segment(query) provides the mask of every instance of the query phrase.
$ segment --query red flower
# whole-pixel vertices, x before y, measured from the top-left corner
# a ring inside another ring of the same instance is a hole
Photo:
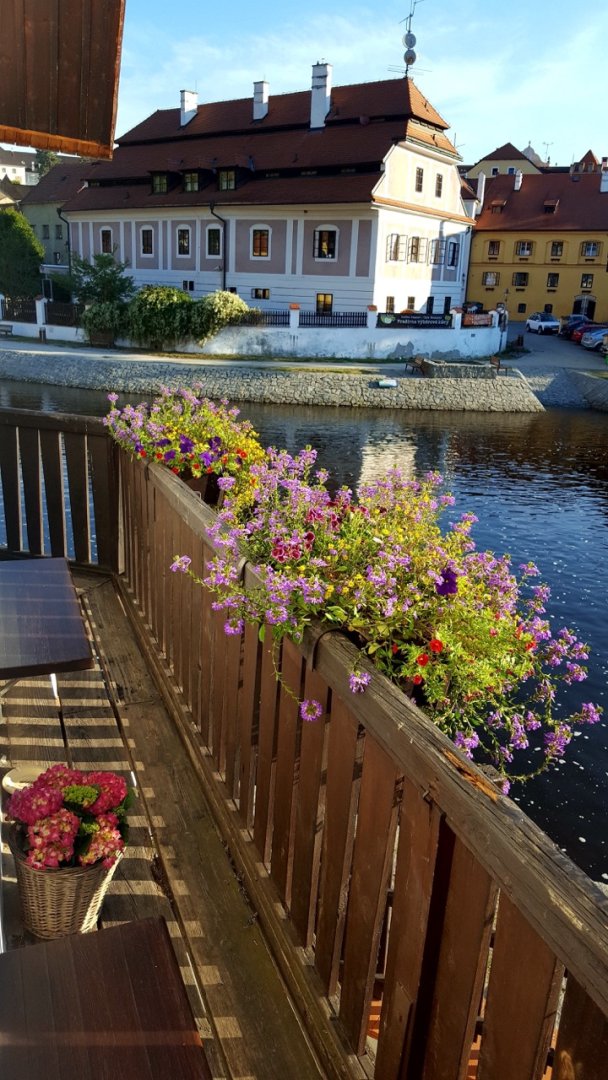
[[[427,665],[429,661],[429,657],[427,653],[423,653],[418,656],[416,661],[419,665],[423,667]]]
[[[236,452],[239,457],[244,460],[247,456],[247,452],[239,448]]]
[[[139,451],[139,454],[140,458],[144,458],[147,456],[146,451],[142,449],[142,450]]]
[[[434,653],[439,653],[444,649],[443,643],[438,639],[434,638],[430,640],[429,646],[430,650]]]
[[[394,654],[396,654],[399,650],[399,646],[395,643],[393,643],[391,647],[393,655]]]
[[[413,677],[412,681],[414,685],[420,685],[424,680],[423,676],[419,674],[417,674]]]
[[[179,474],[179,469],[177,466],[173,466],[172,468],[171,466],[171,471],[175,474]]]

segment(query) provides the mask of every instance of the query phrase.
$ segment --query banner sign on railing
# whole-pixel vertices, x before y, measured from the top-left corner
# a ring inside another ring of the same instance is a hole
[[[463,314],[462,319],[462,327],[492,327],[492,314]]]
[[[419,313],[415,314],[395,313],[383,313],[378,315],[377,322],[377,328],[444,329],[449,329],[452,325],[452,316],[448,314],[431,314]]]

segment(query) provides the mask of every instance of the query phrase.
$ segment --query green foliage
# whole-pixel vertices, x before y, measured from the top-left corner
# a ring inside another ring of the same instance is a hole
[[[14,298],[31,298],[41,293],[40,265],[44,258],[44,248],[35,235],[27,219],[18,211],[10,208],[0,211],[0,291]]]
[[[238,295],[225,291],[219,290],[204,297],[194,305],[192,332],[194,338],[202,345],[207,340],[215,335],[225,326],[237,324],[249,313],[250,308]]]
[[[58,156],[52,151],[40,149],[36,151],[35,160],[35,168],[41,177],[50,171],[59,161]]]
[[[192,336],[192,313],[196,306],[186,292],[175,288],[164,286],[145,286],[135,297],[129,305],[129,325],[130,333],[134,340],[142,344],[158,349],[183,341]]]
[[[123,335],[127,332],[128,318],[128,305],[118,301],[99,301],[89,305],[82,314],[80,320],[81,325],[89,335],[96,332],[111,333],[114,337]]]
[[[92,263],[74,254],[72,262],[71,286],[78,300],[83,303],[112,302],[123,303],[129,300],[135,291],[134,281],[126,272],[128,264],[115,260],[113,254],[95,254]]]

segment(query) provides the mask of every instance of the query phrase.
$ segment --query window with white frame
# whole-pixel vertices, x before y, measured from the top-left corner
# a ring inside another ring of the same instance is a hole
[[[158,194],[167,193],[168,189],[168,177],[167,173],[157,173],[152,175],[152,190],[154,194]]]
[[[551,243],[550,254],[550,258],[561,258],[563,254],[564,250],[564,245],[562,241],[554,241]]]
[[[424,171],[422,167],[417,167],[415,175],[415,191],[420,194],[423,190],[423,183]]]
[[[406,307],[407,311],[414,311],[416,306],[416,301],[414,296],[408,296],[407,303]]]
[[[386,262],[405,261],[407,253],[407,236],[396,233],[392,233],[387,236],[386,253]]]
[[[515,247],[515,254],[519,257],[530,257],[532,253],[533,245],[531,241],[527,240],[521,240],[516,242]]]
[[[224,169],[219,171],[218,178],[218,186],[219,190],[235,190],[236,186],[236,175],[234,169]]]
[[[222,253],[222,231],[220,227],[212,225],[208,225],[206,231],[206,253],[209,258],[220,257]]]
[[[494,287],[498,285],[500,281],[500,273],[493,271],[491,272],[484,272],[482,275],[482,284],[487,287]]]
[[[251,241],[250,248],[251,258],[270,259],[270,245],[271,231],[267,226],[256,225],[251,228],[250,233]]]
[[[437,174],[435,184],[435,195],[438,199],[442,196],[443,184],[443,174]]]
[[[558,288],[559,284],[559,273],[552,272],[547,274],[547,289],[554,289]]]
[[[140,230],[140,253],[144,256],[153,256],[154,252],[153,245],[153,232],[152,228],[147,227]]]
[[[591,290],[593,287],[594,274],[583,274],[581,278],[581,290]]]
[[[180,226],[177,230],[177,255],[181,257],[186,257],[190,255],[191,243],[191,231],[189,226]]]
[[[251,288],[251,299],[266,300],[270,299],[270,288]]]
[[[387,313],[394,313],[395,309],[395,296],[386,296],[385,311]]]
[[[582,257],[589,258],[596,258],[600,253],[600,243],[595,241],[582,242],[580,252]]]
[[[323,293],[318,293],[316,296],[316,313],[321,315],[332,314],[333,310],[333,294]]]
[[[513,286],[517,288],[524,288],[528,286],[529,276],[528,272],[517,272],[513,274],[512,281]]]
[[[112,230],[108,228],[101,229],[100,235],[101,241],[101,252],[107,254],[112,254],[113,249],[112,236]]]
[[[316,259],[335,260],[337,257],[337,250],[338,232],[337,228],[330,226],[323,226],[314,230],[313,245],[313,257]]]
[[[500,252],[500,240],[490,240],[488,244],[488,257],[497,257]]]
[[[447,245],[447,259],[446,257],[447,266],[453,268],[458,266],[460,250],[460,244],[456,241],[449,241]]]
[[[415,263],[422,263],[426,261],[427,238],[422,237],[411,237],[409,243],[408,257],[410,262]]]
[[[429,247],[429,262],[434,265],[442,264],[445,252],[445,241],[436,238],[431,241]]]
[[[183,181],[184,191],[189,192],[195,192],[199,190],[199,175],[197,171],[184,172]]]

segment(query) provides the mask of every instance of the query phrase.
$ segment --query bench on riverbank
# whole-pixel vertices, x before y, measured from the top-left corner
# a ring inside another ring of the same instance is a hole
[[[0,323],[0,334],[7,337],[13,335],[13,324]]]

